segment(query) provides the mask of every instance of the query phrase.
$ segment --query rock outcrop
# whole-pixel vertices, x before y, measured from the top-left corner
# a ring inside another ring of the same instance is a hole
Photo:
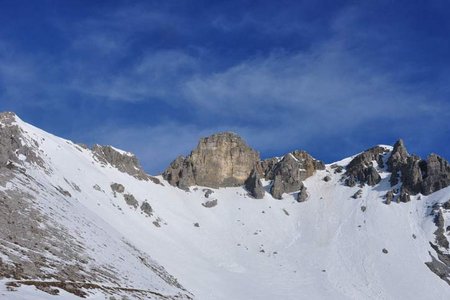
[[[170,184],[185,189],[193,185],[200,185],[214,188],[244,185],[250,174],[259,161],[259,153],[248,146],[238,135],[228,132],[220,133],[201,139],[196,149],[192,151],[190,155],[186,157],[179,156],[164,172],[163,176]]]
[[[260,179],[259,174],[255,167],[249,177],[246,181],[245,183],[245,187],[250,194],[250,195],[256,199],[261,199],[265,196],[265,191]]]
[[[302,185],[299,192],[297,196],[297,201],[300,202],[305,202],[308,198],[307,188],[302,184]]]
[[[409,157],[409,154],[405,147],[402,139],[399,139],[394,145],[393,149],[389,158],[387,162],[387,170],[392,173],[390,179],[391,186],[398,185],[400,172],[403,166],[407,164],[407,161]]]
[[[297,159],[290,153],[283,157],[283,159],[279,163],[275,165],[273,172],[273,183],[270,191],[273,197],[281,200],[283,193],[288,193],[300,190],[303,184],[302,182],[307,176],[301,171],[301,167]]]
[[[136,156],[130,153],[122,152],[110,146],[93,145],[92,151],[95,157],[100,161],[105,164],[109,164],[124,173],[126,173],[140,180],[150,180],[157,184],[160,184],[160,181],[156,178],[149,175],[144,172]]]
[[[420,193],[427,195],[446,187],[450,185],[450,165],[445,159],[435,154],[431,154],[426,160],[422,160],[420,157],[413,155],[409,155],[402,140],[400,140],[395,144],[391,155],[388,161],[388,170],[392,172],[390,181],[392,186],[393,186],[399,183],[399,175],[401,175],[402,188],[410,194],[414,195]]]
[[[281,199],[283,194],[298,191],[303,187],[303,180],[313,175],[316,170],[323,170],[325,167],[323,162],[317,160],[304,151],[294,151],[294,152],[286,154],[280,161],[272,165],[271,169],[265,171],[267,181],[268,180],[272,180],[272,186],[270,191],[273,197],[277,199]]]
[[[260,178],[272,181],[270,193],[277,199],[281,199],[283,194],[299,191],[303,186],[302,181],[314,174],[316,170],[326,169],[324,163],[315,159],[304,151],[295,151],[287,154],[281,159],[276,157],[267,159],[261,161],[257,152],[249,147],[240,137],[233,133],[225,132],[201,139],[196,149],[192,151],[190,155],[186,157],[181,156],[172,162],[162,175],[172,185],[187,190],[190,186],[199,185],[215,188],[246,185],[244,186],[254,198],[263,198],[265,191],[261,183]]]
[[[422,188],[422,193],[427,195],[444,188],[450,185],[450,165],[446,160],[439,156],[435,154],[431,154],[426,160],[426,164],[425,173],[423,177]]]
[[[344,183],[348,186],[354,186],[358,183],[363,184],[367,184],[373,186],[377,184],[381,181],[381,178],[374,166],[373,162],[376,161],[379,165],[383,165],[383,155],[389,151],[385,148],[380,146],[375,147],[371,148],[358,155],[347,165],[345,174],[347,177]]]
[[[37,141],[32,141],[36,147],[35,149],[27,145],[21,140],[22,134],[22,130],[16,123],[17,116],[11,112],[0,113],[0,168],[8,165],[12,166],[11,163],[15,163],[19,164],[23,161],[37,165],[45,169],[44,162],[39,156],[36,150],[38,146]]]

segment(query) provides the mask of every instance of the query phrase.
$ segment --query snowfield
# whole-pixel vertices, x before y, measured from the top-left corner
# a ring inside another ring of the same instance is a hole
[[[450,299],[450,286],[430,270],[424,263],[431,261],[430,253],[436,256],[429,243],[435,240],[432,205],[450,200],[450,188],[446,188],[427,196],[413,196],[410,202],[385,205],[383,197],[390,188],[388,172],[378,167],[382,180],[377,186],[349,187],[342,185],[341,173],[335,173],[331,164],[305,181],[309,196],[306,202],[298,203],[293,195],[285,194],[283,200],[275,200],[268,192],[263,199],[252,199],[242,187],[213,189],[210,195],[205,196],[209,188],[192,186],[189,192],[171,186],[160,177],[161,184],[138,179],[96,159],[91,150],[47,133],[24,122],[17,118],[16,122],[25,132],[25,143],[37,146],[46,168],[27,163],[26,176],[35,179],[25,184],[25,174],[0,185],[1,190],[26,190],[35,197],[35,206],[83,246],[88,267],[108,266],[121,276],[118,281],[96,282],[102,285],[152,291],[162,295],[127,295],[137,299],[192,298],[205,300],[256,299]],[[22,285],[9,292],[5,283],[12,280],[4,278],[0,280],[0,299],[80,299],[62,289],[57,297],[41,291],[32,286]],[[109,299],[110,295],[99,290],[89,290],[87,299]],[[145,201],[151,206],[152,212],[146,215],[140,208]],[[124,192],[114,192],[111,187],[114,182],[124,187]],[[132,195],[137,202],[134,206],[126,202],[127,195]],[[202,204],[217,199],[217,205],[208,208]],[[351,157],[336,163],[345,167]],[[361,188],[361,198],[351,198]],[[327,175],[332,179],[327,182],[322,179]],[[450,226],[450,219],[447,213],[446,224]],[[161,265],[165,271],[155,271]],[[176,278],[179,285],[170,283]],[[168,274],[159,276],[159,272]]]

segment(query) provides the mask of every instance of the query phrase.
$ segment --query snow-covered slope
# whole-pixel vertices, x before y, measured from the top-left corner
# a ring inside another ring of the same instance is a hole
[[[1,169],[0,186],[1,206],[11,208],[1,216],[12,216],[0,230],[0,299],[43,299],[56,297],[44,292],[59,289],[59,299],[74,299],[73,289],[92,299],[108,299],[109,295],[121,295],[141,299],[191,298],[200,299],[450,299],[450,285],[430,270],[426,263],[438,256],[429,243],[435,243],[436,212],[441,210],[446,225],[450,225],[450,211],[435,205],[450,200],[450,188],[445,188],[428,196],[414,195],[411,202],[384,204],[384,196],[391,187],[389,181],[390,173],[377,166],[382,181],[375,186],[349,187],[342,184],[342,173],[336,172],[336,165],[346,166],[351,158],[329,165],[304,181],[309,195],[307,202],[298,203],[293,195],[285,194],[282,200],[276,200],[268,193],[261,199],[252,199],[243,187],[211,189],[203,187],[192,187],[187,191],[171,186],[161,178],[154,180],[139,179],[99,159],[93,151],[47,133],[14,117],[13,122],[3,124],[2,128],[17,125],[21,132],[20,142],[29,147],[16,153],[18,159]],[[17,278],[2,278],[8,272]],[[17,270],[19,260],[25,270]],[[361,189],[360,197],[351,197]],[[57,281],[65,281],[64,286],[60,285]],[[268,190],[270,183],[263,182]],[[330,181],[322,180],[329,175]]]

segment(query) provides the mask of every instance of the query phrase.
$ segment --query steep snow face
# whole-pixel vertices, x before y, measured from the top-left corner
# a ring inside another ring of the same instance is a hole
[[[162,184],[136,178],[96,159],[92,152],[71,142],[54,136],[16,119],[15,123],[23,130],[22,140],[39,154],[45,168],[25,159],[15,161],[10,178],[0,181],[0,193],[24,192],[29,198],[23,198],[46,220],[42,225],[70,239],[69,244],[51,243],[51,239],[43,235],[50,245],[59,249],[79,244],[81,256],[69,255],[70,265],[81,265],[87,281],[116,289],[108,290],[80,288],[90,299],[104,299],[108,293],[128,293],[125,287],[149,292],[144,295],[136,292],[126,295],[139,299],[170,297],[191,297],[198,299],[450,299],[450,286],[425,265],[438,255],[429,242],[436,244],[436,212],[441,210],[444,220],[444,236],[449,237],[445,227],[450,225],[449,211],[439,205],[450,199],[450,187],[427,196],[417,195],[408,203],[385,204],[384,195],[390,190],[389,173],[373,162],[382,180],[374,186],[348,187],[343,184],[343,174],[336,171],[350,162],[350,158],[326,166],[304,181],[309,196],[306,202],[296,202],[296,193],[286,194],[278,201],[266,192],[263,199],[252,199],[242,187],[213,189],[194,186],[187,192],[171,186],[159,178]],[[9,292],[3,284],[0,293],[11,299],[41,299],[47,295],[31,286],[11,287],[16,292]],[[48,274],[53,280],[61,275],[57,267],[67,263],[48,250],[44,256],[55,263],[53,269],[48,266],[37,275]],[[17,249],[7,241],[1,241],[0,259],[7,264],[13,250],[18,258],[23,248]],[[74,295],[61,290],[60,299],[73,299]],[[263,182],[267,191],[269,182]],[[441,247],[442,254],[449,253]],[[29,215],[25,209],[21,214]],[[382,159],[387,160],[389,152]]]

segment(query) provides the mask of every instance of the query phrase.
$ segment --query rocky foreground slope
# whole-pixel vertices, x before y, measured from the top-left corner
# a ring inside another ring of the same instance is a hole
[[[393,146],[376,146],[352,157],[327,165],[303,151],[294,151],[279,157],[264,159],[235,133],[220,133],[201,139],[197,147],[188,156],[176,158],[161,176],[150,176],[143,171],[134,155],[112,147],[96,145],[91,149],[54,136],[25,123],[12,113],[1,113],[0,118],[0,285],[0,296],[9,299],[45,299],[49,297],[107,299],[126,297],[137,299],[448,299],[450,295],[450,166],[444,158],[434,154],[425,159],[409,154],[401,139]]]

